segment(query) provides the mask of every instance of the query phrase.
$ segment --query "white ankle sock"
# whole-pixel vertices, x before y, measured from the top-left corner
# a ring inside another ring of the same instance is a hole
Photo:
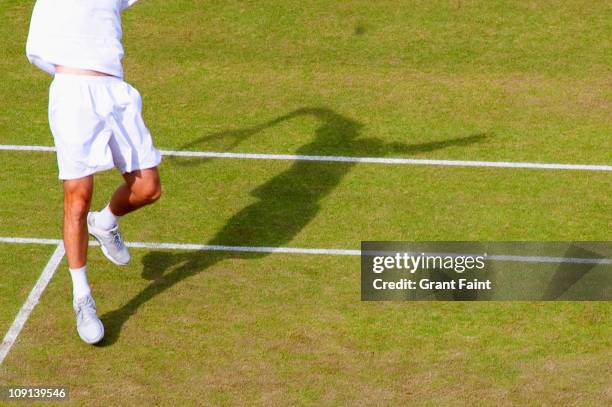
[[[96,226],[104,230],[109,230],[115,227],[120,217],[113,214],[110,209],[108,204],[104,209],[96,214],[95,218],[95,222]]]
[[[69,268],[70,274],[72,279],[73,287],[73,295],[75,299],[84,297],[91,294],[91,290],[87,280],[86,271],[86,266],[77,269],[73,269]]]

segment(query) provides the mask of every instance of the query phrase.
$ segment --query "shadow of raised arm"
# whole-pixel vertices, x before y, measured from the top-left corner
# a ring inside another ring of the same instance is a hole
[[[440,141],[428,142],[416,144],[406,144],[395,142],[385,144],[384,147],[385,153],[398,153],[409,154],[429,152],[456,146],[466,146],[483,141],[490,135],[486,133],[481,133],[463,137],[459,137]]]

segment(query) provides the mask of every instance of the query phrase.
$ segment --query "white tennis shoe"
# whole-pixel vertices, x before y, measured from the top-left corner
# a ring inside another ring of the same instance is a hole
[[[77,331],[81,339],[88,344],[97,344],[104,338],[104,327],[101,321],[96,314],[96,304],[91,294],[73,301],[73,307],[76,314],[76,323]]]
[[[98,212],[90,212],[87,217],[88,232],[99,242],[103,254],[112,262],[117,265],[122,266],[127,265],[130,261],[131,258],[128,250],[120,234],[118,225],[108,231],[95,226],[95,216]]]

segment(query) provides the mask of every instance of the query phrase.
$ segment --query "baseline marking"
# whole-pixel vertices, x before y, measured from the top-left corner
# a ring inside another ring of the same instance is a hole
[[[65,253],[63,244],[61,241],[57,246],[55,250],[25,302],[22,306],[0,345],[0,366],[2,364],[18,337],[30,315],[33,310],[38,303],[41,296],[57,269]]]
[[[178,243],[137,242],[125,242],[126,246],[134,248],[157,249],[194,251],[218,251],[241,252],[274,253],[297,254],[330,255],[360,256],[360,250],[335,249],[315,248],[270,247],[244,246],[208,245],[200,244]],[[62,241],[58,239],[30,238],[8,237],[0,237],[0,243],[25,244],[52,245],[59,245]],[[90,241],[89,246],[99,246],[98,241]]]
[[[310,248],[284,247],[233,246],[178,243],[136,242],[126,242],[127,247],[137,248],[194,251],[216,251],[270,253],[322,255],[357,256],[361,256],[361,250],[345,249]],[[612,264],[612,259],[600,258],[559,257],[547,256],[528,256],[496,254],[486,256],[488,260],[515,262],[540,263],[562,263],[585,264]],[[53,245],[60,244],[62,240],[52,239],[0,237],[0,243],[30,244]],[[476,254],[454,253],[424,253],[428,255],[444,255],[465,256],[470,255],[474,256]],[[99,246],[98,241],[89,241],[90,246]],[[391,254],[396,252],[375,252],[382,254]],[[412,253],[419,256],[422,253]]]
[[[391,158],[371,157],[330,156],[306,155],[272,154],[219,152],[207,151],[186,151],[162,150],[160,151],[165,156],[203,158],[245,159],[266,160],[310,161],[325,162],[360,163],[395,165],[417,165],[440,166],[470,167],[513,168],[532,169],[559,170],[602,171],[612,171],[612,165],[548,163],[491,161],[450,160],[430,159]],[[13,151],[55,152],[55,147],[18,145],[0,145],[0,150]]]

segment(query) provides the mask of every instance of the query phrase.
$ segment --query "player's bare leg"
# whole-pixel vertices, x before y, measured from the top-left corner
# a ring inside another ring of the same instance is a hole
[[[157,167],[148,169],[138,170],[123,175],[125,182],[114,193],[109,204],[101,212],[93,212],[89,214],[87,221],[89,233],[99,241],[104,255],[112,262],[118,265],[125,265],[129,263],[130,259],[129,251],[123,242],[119,229],[118,222],[119,218],[142,207],[157,201],[161,195],[161,185]]]
[[[74,180],[66,180],[63,182],[64,188],[64,213],[63,232],[64,244],[69,267],[72,269],[77,269],[86,265],[87,259],[88,235],[86,221],[87,215],[89,211],[93,189],[93,176],[86,177]]]
[[[73,306],[76,316],[77,331],[84,342],[91,344],[99,342],[104,337],[104,328],[96,313],[96,308],[87,279],[86,272],[88,241],[88,233],[86,220],[90,205],[93,192],[93,175],[82,178],[64,181],[64,211],[63,234],[64,244],[73,286]]]
[[[142,207],[156,202],[161,197],[161,183],[157,168],[150,168],[123,174],[125,181],[115,192],[111,199],[109,206],[112,213],[116,216],[123,216]]]

